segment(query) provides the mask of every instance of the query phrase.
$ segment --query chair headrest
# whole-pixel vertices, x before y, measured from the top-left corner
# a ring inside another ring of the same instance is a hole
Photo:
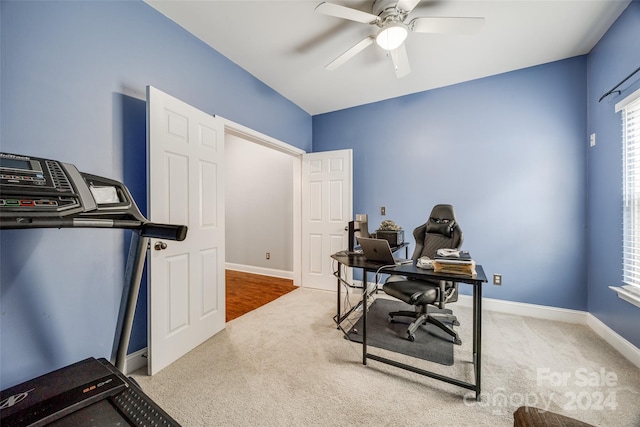
[[[432,211],[426,225],[426,233],[439,234],[448,237],[452,237],[454,229],[455,229],[456,221],[455,213],[452,205],[439,204],[435,206]]]

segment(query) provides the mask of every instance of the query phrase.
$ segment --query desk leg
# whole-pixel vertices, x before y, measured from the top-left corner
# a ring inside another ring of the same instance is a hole
[[[337,268],[338,268],[337,281],[337,312],[335,320],[336,318],[337,329],[340,329],[340,325],[341,305],[341,273],[342,267],[341,269],[342,264],[338,263]]]
[[[475,373],[476,395],[476,400],[480,400],[481,386],[481,340],[482,318],[482,284],[478,284],[474,286],[473,316],[474,320],[473,331],[474,329],[473,342],[473,349]]]
[[[367,271],[363,270],[363,297],[362,301],[363,313],[363,326],[362,330],[363,338],[363,365],[366,365],[367,355],[367,310],[368,312],[367,305],[368,290]]]

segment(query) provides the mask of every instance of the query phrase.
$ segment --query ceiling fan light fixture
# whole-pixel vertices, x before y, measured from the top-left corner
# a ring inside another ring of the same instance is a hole
[[[408,30],[404,24],[398,22],[394,22],[383,27],[376,37],[376,42],[381,48],[389,51],[397,49],[405,40],[408,34]]]

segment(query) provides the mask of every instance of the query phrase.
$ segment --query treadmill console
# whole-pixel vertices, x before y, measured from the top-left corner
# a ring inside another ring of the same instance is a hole
[[[95,209],[95,203],[87,192],[88,188],[78,188],[78,182],[82,182],[81,175],[73,165],[65,164],[58,161],[5,153],[0,153],[0,217],[14,217],[27,213],[37,216],[46,216],[55,212],[61,215],[75,214],[88,210]]]
[[[149,222],[141,213],[126,186],[115,180],[78,171],[74,165],[54,160],[0,152],[0,229],[55,228],[83,227],[88,228],[115,228],[140,230],[143,236],[181,241],[186,238],[187,225],[158,224]]]

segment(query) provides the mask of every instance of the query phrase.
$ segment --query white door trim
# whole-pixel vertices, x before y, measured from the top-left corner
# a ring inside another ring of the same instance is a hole
[[[276,150],[294,157],[293,166],[294,179],[293,182],[293,225],[293,277],[294,285],[298,286],[302,286],[301,257],[301,227],[302,223],[301,204],[301,193],[302,155],[306,153],[305,151],[296,147],[252,129],[219,116],[215,116],[223,122],[225,135],[233,135],[241,138],[264,146]]]
[[[269,136],[261,133],[245,126],[216,115],[223,123],[225,128],[225,132],[242,138],[277,150],[293,156],[299,156],[306,153],[305,151],[296,147]]]

